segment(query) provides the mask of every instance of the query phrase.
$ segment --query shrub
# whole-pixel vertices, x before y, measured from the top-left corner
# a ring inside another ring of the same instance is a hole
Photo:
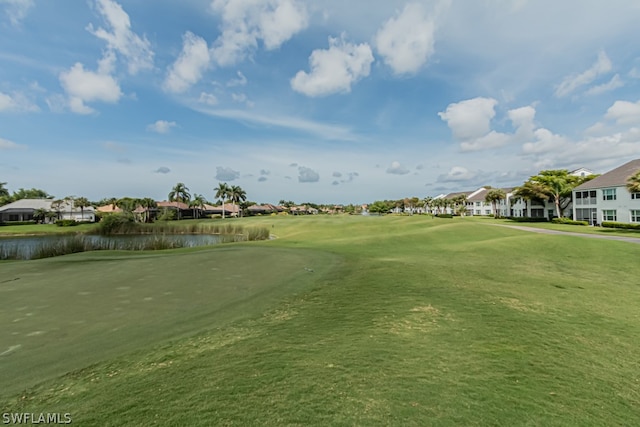
[[[574,220],[567,218],[558,218],[556,217],[551,220],[552,223],[561,224],[575,225],[586,226],[590,224],[586,221],[580,221]]]
[[[131,233],[139,228],[131,215],[121,214],[113,214],[105,217],[98,223],[98,234],[104,235],[123,234]]]
[[[74,220],[70,219],[60,219],[62,220],[57,220],[55,221],[55,225],[61,227],[67,227],[74,226],[78,225],[78,222]]]
[[[442,218],[453,218],[453,215],[451,214],[446,214],[442,213],[440,214],[436,214],[435,217]]]
[[[623,229],[640,230],[640,224],[618,223],[620,222],[603,222],[601,225],[606,228],[618,228]]]
[[[548,220],[544,217],[510,217],[507,219],[517,222],[545,222]]]

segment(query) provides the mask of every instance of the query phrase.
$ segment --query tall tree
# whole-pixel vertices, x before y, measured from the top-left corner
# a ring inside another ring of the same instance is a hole
[[[573,188],[596,177],[596,175],[591,175],[584,177],[571,175],[568,170],[543,170],[537,175],[533,176],[528,180],[530,188],[533,188],[541,193],[538,197],[554,202],[557,217],[563,217],[564,211],[571,201]]]
[[[139,206],[141,206],[144,210],[143,219],[145,223],[150,221],[151,216],[150,215],[150,210],[153,209],[157,208],[157,204],[155,200],[151,198],[146,197],[139,200],[138,201]]]
[[[75,199],[74,204],[76,207],[80,208],[81,212],[81,220],[85,221],[84,220],[84,208],[90,206],[90,203],[86,197],[79,197]]]
[[[225,205],[225,200],[229,197],[231,189],[227,183],[219,183],[218,187],[214,188],[215,194],[215,198],[223,200],[222,201],[222,217],[224,220],[225,216],[225,210],[224,203]]]
[[[453,204],[454,211],[460,215],[461,216],[465,216],[466,209],[467,195],[465,194],[460,194],[456,196],[455,196],[451,199],[451,203]]]
[[[180,208],[179,204],[180,202],[184,203],[188,203],[191,197],[189,193],[189,189],[185,185],[184,183],[177,183],[173,188],[169,194],[168,198],[170,202],[176,202],[178,213],[178,219],[180,219]]]
[[[640,171],[638,171],[638,172],[631,176],[629,178],[627,182],[627,187],[630,193],[640,193]]]
[[[203,195],[199,194],[194,194],[193,198],[194,199],[190,201],[189,205],[193,210],[193,214],[194,218],[196,218],[200,216],[196,214],[197,210],[195,209],[203,209],[206,202],[206,201]]]
[[[232,201],[234,208],[234,212],[236,204],[240,204],[241,202],[246,200],[246,192],[239,186],[234,185],[230,187],[230,197]]]
[[[494,217],[497,218],[499,217],[498,206],[499,201],[506,199],[506,195],[504,191],[500,189],[492,189],[487,192],[485,197],[485,201],[492,204],[494,212]]]
[[[37,223],[44,223],[48,213],[47,209],[41,208],[37,209],[35,209],[33,214],[33,218],[36,222]]]
[[[60,199],[59,199],[52,201],[51,207],[56,213],[56,219],[60,219],[60,215],[62,207],[64,203],[64,201]]]
[[[7,183],[5,182],[0,182],[0,199],[7,198],[11,197],[10,196],[10,194],[7,188],[6,187]]]

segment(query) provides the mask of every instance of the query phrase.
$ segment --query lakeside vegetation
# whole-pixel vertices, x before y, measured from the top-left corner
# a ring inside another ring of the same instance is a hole
[[[345,216],[271,217],[239,219],[241,225],[269,228],[279,239],[220,247],[126,254],[121,252],[95,252],[36,261],[2,263],[6,281],[0,284],[8,308],[0,312],[2,352],[15,348],[1,360],[0,373],[7,385],[0,393],[3,412],[69,411],[77,423],[108,425],[257,425],[633,425],[640,422],[640,385],[637,374],[637,355],[640,350],[640,324],[636,315],[640,300],[637,263],[640,245],[567,236],[547,236],[479,224],[507,222],[464,218],[441,219],[428,216]],[[543,224],[583,231],[591,227]]]

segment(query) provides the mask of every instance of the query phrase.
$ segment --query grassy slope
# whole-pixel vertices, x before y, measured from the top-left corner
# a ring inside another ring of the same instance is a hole
[[[5,410],[71,412],[76,420],[92,425],[215,425],[377,425],[631,425],[640,423],[640,380],[636,356],[640,349],[640,288],[638,281],[640,247],[630,244],[561,236],[544,236],[463,221],[415,217],[279,218],[265,217],[248,222],[271,226],[279,240],[234,247],[238,266],[253,247],[280,249],[298,248],[340,256],[341,262],[310,288],[269,309],[265,314],[235,323],[209,331],[168,344],[148,346],[45,383],[13,399]],[[94,269],[108,275],[98,263],[90,262]],[[185,263],[200,252],[182,255]]]

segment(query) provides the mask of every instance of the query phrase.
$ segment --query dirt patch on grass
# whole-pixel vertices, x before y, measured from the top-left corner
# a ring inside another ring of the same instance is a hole
[[[450,321],[454,319],[448,314],[442,313],[441,310],[429,304],[424,306],[417,306],[409,310],[409,314],[400,319],[394,319],[390,322],[389,329],[391,333],[402,335],[414,333],[426,333],[434,330],[440,327],[440,323],[444,321]]]
[[[515,310],[523,312],[540,313],[544,311],[541,303],[537,303],[531,304],[526,304],[516,298],[499,297],[498,300],[503,305]]]

